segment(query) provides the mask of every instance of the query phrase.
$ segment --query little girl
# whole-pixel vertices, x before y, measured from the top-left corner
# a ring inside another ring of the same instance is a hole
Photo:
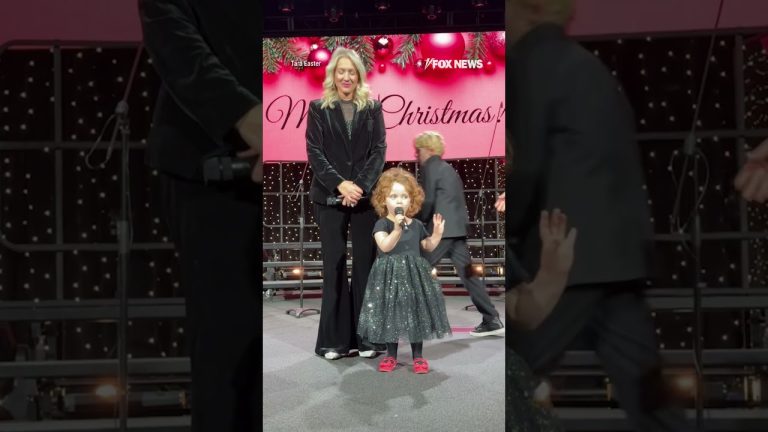
[[[419,211],[424,199],[424,193],[413,175],[401,168],[392,168],[382,174],[372,196],[372,204],[381,217],[375,225],[373,233],[379,252],[369,275],[358,326],[358,335],[372,343],[387,343],[387,354],[378,365],[381,372],[391,372],[397,365],[396,358],[399,338],[404,337],[410,341],[414,360],[413,369],[418,375],[429,372],[429,365],[422,355],[422,340],[440,338],[451,333],[440,285],[431,275],[431,265],[420,255],[420,248],[431,252],[438,244],[442,236],[445,222],[440,214],[435,214],[433,218],[434,232],[429,236],[422,222],[412,218]]]

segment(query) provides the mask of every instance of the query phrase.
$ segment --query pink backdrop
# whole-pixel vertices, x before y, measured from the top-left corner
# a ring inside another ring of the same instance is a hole
[[[135,41],[141,38],[137,14],[136,0],[4,0],[0,6],[0,45],[11,39],[113,40],[118,41]],[[570,32],[577,35],[588,35],[659,32],[712,29],[719,0],[576,0],[577,10]],[[725,4],[720,28],[749,28],[768,27],[768,0],[724,0]]]
[[[456,70],[449,74],[434,73],[430,69],[418,75],[410,65],[404,70],[388,62],[384,73],[375,68],[368,76],[373,98],[381,100],[387,132],[387,160],[414,160],[412,141],[417,134],[426,130],[438,130],[446,139],[446,158],[486,157],[493,156],[504,157],[504,63],[503,58],[493,63],[497,66],[491,73],[481,70]],[[264,161],[306,160],[306,114],[309,101],[320,98],[322,91],[321,80],[313,76],[313,71],[308,68],[302,71],[286,67],[276,74],[264,74]],[[462,121],[449,120],[455,111],[461,111]],[[395,47],[399,45],[400,37],[394,37]],[[469,44],[469,35],[465,34],[464,39]]]

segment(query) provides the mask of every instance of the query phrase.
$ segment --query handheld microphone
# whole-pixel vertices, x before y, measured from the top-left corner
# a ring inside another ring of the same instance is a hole
[[[326,205],[330,206],[334,206],[339,205],[343,202],[341,197],[333,196],[329,196],[326,200]]]
[[[252,168],[251,162],[228,156],[214,156],[203,161],[203,178],[206,182],[226,182],[233,181],[250,177]]]
[[[396,207],[395,210],[395,214],[398,215],[404,215],[404,211],[402,207]],[[409,230],[409,228],[407,224],[406,225],[405,220],[402,221],[401,225],[405,231]]]

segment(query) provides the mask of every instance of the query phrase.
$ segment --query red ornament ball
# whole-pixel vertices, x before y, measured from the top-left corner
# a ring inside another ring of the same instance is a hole
[[[438,33],[425,35],[421,40],[420,45],[422,57],[427,58],[450,60],[463,58],[465,49],[465,42],[462,33]]]
[[[414,69],[417,74],[423,74],[425,70],[425,62],[424,60],[420,58],[416,58],[413,64]]]
[[[393,50],[393,43],[392,39],[386,36],[375,37],[373,43],[374,53],[378,59],[386,59],[392,54]]]
[[[488,59],[483,62],[483,70],[484,72],[489,74],[493,73],[496,69],[496,63],[492,60]]]
[[[497,32],[490,36],[489,43],[489,51],[496,57],[501,60],[505,59],[506,47],[505,32]]]
[[[387,67],[386,63],[382,62],[378,64],[378,71],[381,73],[385,72]]]
[[[331,54],[329,50],[325,48],[317,48],[309,52],[307,60],[314,63],[309,66],[309,68],[314,78],[321,81],[325,78],[325,70],[331,58]]]
[[[331,56],[331,52],[327,49],[323,47],[319,47],[309,52],[308,57],[308,61],[316,62],[320,62],[323,66],[327,65],[330,60]]]

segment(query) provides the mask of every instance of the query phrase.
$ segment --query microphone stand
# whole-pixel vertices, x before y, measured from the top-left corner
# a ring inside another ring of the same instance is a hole
[[[696,431],[703,431],[703,405],[704,401],[703,382],[703,346],[702,342],[703,332],[702,290],[701,271],[701,229],[699,203],[701,197],[699,189],[699,153],[696,147],[695,130],[686,139],[684,149],[685,157],[693,159],[693,178],[692,182],[693,204],[693,225],[690,229],[690,236],[692,247],[694,277],[693,284],[694,341],[694,361],[696,376],[695,408],[696,414]]]
[[[121,176],[120,207],[118,219],[116,223],[116,232],[118,240],[118,270],[117,289],[119,297],[118,347],[118,379],[120,431],[127,432],[128,402],[127,326],[128,316],[129,256],[132,238],[130,223],[129,139],[130,130],[128,97],[134,81],[143,48],[141,44],[137,50],[129,79],[122,99],[115,108],[116,129],[121,135]]]
[[[300,263],[300,302],[299,307],[287,310],[285,314],[294,315],[297,319],[302,317],[305,312],[315,312],[319,314],[321,310],[314,308],[304,308],[303,304],[304,284],[304,222],[304,176],[302,173],[302,177],[299,182],[298,196],[300,201],[300,206],[299,225],[300,229],[299,233],[300,255],[299,259]]]
[[[478,197],[478,206],[480,214],[480,229],[481,251],[481,258],[482,272],[481,277],[483,290],[485,290],[487,286],[486,282],[485,265],[485,252],[484,225],[485,221],[484,216],[484,208],[485,202],[484,191],[481,187]],[[468,311],[473,308],[477,309],[473,303],[464,307],[464,310]],[[471,254],[470,256],[470,265],[471,267]],[[474,270],[470,267],[470,271]]]

